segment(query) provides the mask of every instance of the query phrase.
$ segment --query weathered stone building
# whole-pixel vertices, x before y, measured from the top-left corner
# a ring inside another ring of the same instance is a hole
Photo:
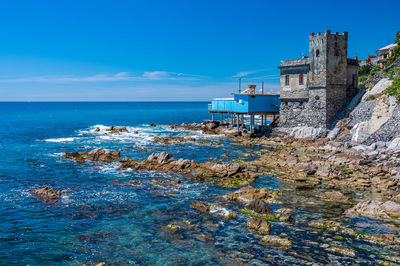
[[[342,109],[345,105],[358,92],[358,59],[347,59],[347,45],[348,35],[346,31],[342,34],[336,33],[332,33],[328,30],[323,33],[309,33],[309,57],[305,57],[298,59],[281,61],[280,70],[280,96],[281,100],[280,113],[280,126],[285,127],[291,127],[306,126],[318,128],[329,128],[335,117]]]

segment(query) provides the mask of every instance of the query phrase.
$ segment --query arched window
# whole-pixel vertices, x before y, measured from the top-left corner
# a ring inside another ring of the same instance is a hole
[[[285,85],[288,86],[289,84],[289,75],[285,75]]]
[[[320,56],[320,52],[318,48],[316,51],[316,57],[319,57]]]
[[[304,83],[304,78],[303,74],[299,74],[299,85],[303,85]]]

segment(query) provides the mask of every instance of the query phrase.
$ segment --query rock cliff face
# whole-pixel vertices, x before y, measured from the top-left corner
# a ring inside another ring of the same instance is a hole
[[[397,102],[395,97],[385,94],[384,90],[392,84],[392,81],[386,78],[383,78],[370,90],[366,92],[361,101],[350,114],[348,118],[344,123],[336,125],[336,129],[339,133],[337,139],[340,141],[348,141],[353,143],[369,145],[378,142],[385,142],[388,147],[396,137],[400,136],[400,104]]]
[[[356,96],[355,102],[360,101],[345,112],[349,115],[343,115],[332,130],[326,131],[319,128],[302,127],[286,128],[276,129],[298,139],[307,138],[317,138],[326,137],[330,140],[334,140],[342,142],[349,142],[354,145],[364,144],[368,146],[374,143],[387,147],[396,147],[396,139],[400,137],[400,102],[393,96],[388,95],[385,90],[394,83],[381,71],[369,79],[369,83],[370,89],[366,89],[364,95],[360,94]]]

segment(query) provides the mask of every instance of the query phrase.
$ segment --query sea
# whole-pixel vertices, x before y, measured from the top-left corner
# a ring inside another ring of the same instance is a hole
[[[240,212],[241,205],[227,201],[223,196],[236,189],[224,189],[210,184],[191,181],[176,173],[142,172],[117,170],[121,163],[87,162],[80,164],[62,157],[64,152],[79,152],[100,147],[121,152],[122,156],[143,160],[152,153],[165,151],[172,154],[176,159],[183,158],[203,162],[211,161],[250,160],[258,157],[261,146],[243,147],[221,135],[204,135],[198,131],[179,131],[169,128],[171,124],[202,122],[211,118],[207,108],[208,102],[1,102],[0,107],[0,206],[0,265],[94,265],[101,262],[111,265],[286,265],[369,264],[376,262],[380,254],[393,254],[392,250],[333,232],[309,227],[309,223],[314,220],[342,217],[346,206],[323,202],[310,192],[294,191],[294,185],[283,182],[274,176],[263,175],[251,186],[278,189],[284,192],[278,204],[271,204],[272,209],[291,208],[295,223],[272,222],[271,234],[289,238],[292,242],[292,248],[286,249],[266,245],[261,240],[262,236],[246,227],[247,215]],[[340,218],[342,222],[362,232],[394,233],[396,229],[385,223],[365,218],[352,219]],[[220,205],[224,208],[237,214],[237,218],[229,220],[191,208],[190,204],[195,200]],[[33,188],[46,186],[63,191],[62,196],[57,203],[44,203],[31,193]],[[153,142],[155,136],[184,136],[208,141],[206,146],[191,142],[167,145]],[[357,257],[350,257],[326,250],[328,246],[350,247],[356,251]],[[179,178],[182,183],[161,185],[149,182],[154,178],[162,179]],[[107,134],[106,129],[111,126],[126,127],[130,133]],[[165,227],[170,224],[182,226],[180,231],[173,232]],[[128,180],[142,180],[141,184],[131,185]]]

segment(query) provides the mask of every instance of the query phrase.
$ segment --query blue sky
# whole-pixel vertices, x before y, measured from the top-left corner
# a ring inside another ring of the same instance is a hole
[[[132,1],[69,0],[49,1],[22,1],[3,1],[0,5],[0,101],[121,101],[208,100],[215,97],[225,97],[237,90],[237,76],[243,76],[243,86],[254,82],[259,88],[264,80],[266,92],[275,92],[279,90],[278,67],[280,60],[297,58],[308,52],[308,32],[322,32],[326,29],[340,32],[349,31],[349,58],[356,52],[362,59],[379,48],[393,42],[396,33],[400,28],[400,1],[334,1],[234,1],[206,1],[154,1],[150,0]]]

